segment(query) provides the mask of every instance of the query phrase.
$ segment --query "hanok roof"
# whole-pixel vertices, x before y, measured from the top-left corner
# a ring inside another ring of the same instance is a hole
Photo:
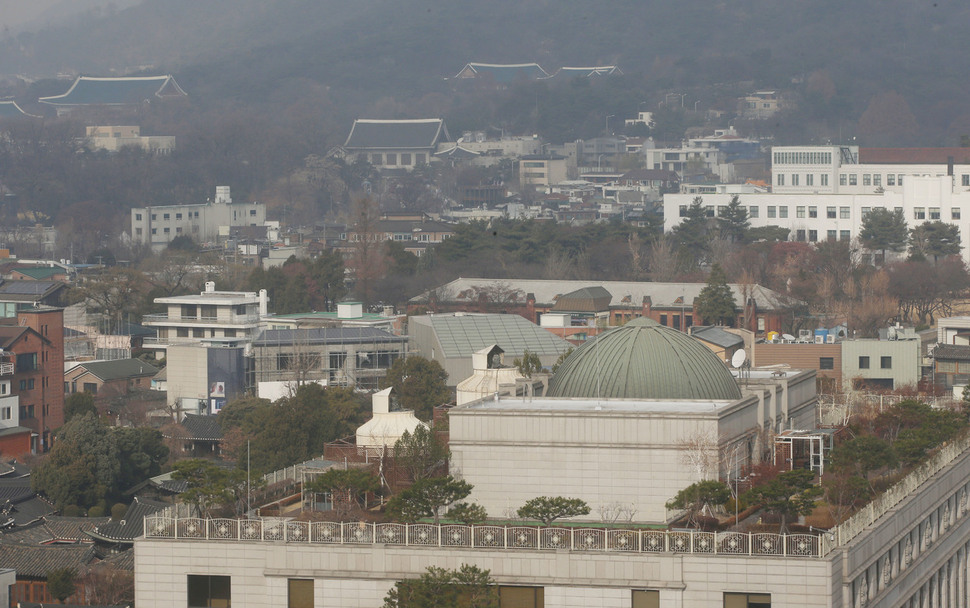
[[[39,102],[55,106],[118,105],[133,105],[158,99],[187,96],[171,75],[164,76],[107,78],[101,77],[78,77],[68,91],[62,95],[39,98]]]
[[[207,441],[221,441],[223,437],[223,433],[217,416],[191,414],[187,414],[180,425],[190,434],[189,439]]]
[[[92,539],[88,536],[87,532],[92,531],[97,526],[108,522],[111,518],[105,517],[98,518],[84,517],[66,517],[47,515],[40,520],[37,525],[6,532],[0,537],[0,542],[27,545],[44,545],[58,543],[91,543]]]
[[[458,159],[466,159],[475,158],[481,155],[480,153],[463,147],[456,143],[455,145],[435,153],[434,156],[443,158]]]
[[[612,300],[612,296],[607,290],[600,286],[593,286],[591,287],[585,287],[561,296],[552,308],[553,311],[562,312],[599,312],[608,310],[609,305]]]
[[[118,360],[83,362],[76,366],[84,369],[104,382],[130,378],[154,376],[159,370],[153,366],[138,359],[122,359]]]
[[[411,298],[409,304],[426,305],[433,292],[441,302],[462,303],[473,303],[478,301],[478,294],[484,289],[499,289],[520,305],[526,305],[526,294],[533,294],[537,307],[552,307],[560,297],[583,287],[601,286],[612,295],[611,307],[628,308],[632,305],[641,306],[645,298],[649,297],[653,308],[678,309],[683,306],[691,306],[694,299],[698,297],[706,283],[678,283],[602,281],[519,279],[460,278],[433,290]],[[759,285],[729,284],[738,307],[742,305],[746,288],[760,310],[779,310],[802,302]],[[447,298],[443,294],[451,294]]]
[[[730,348],[743,345],[744,339],[736,334],[724,330],[723,328],[715,326],[695,326],[691,328],[690,335],[698,339],[723,348]]]
[[[442,118],[435,119],[389,120],[359,119],[355,120],[344,147],[349,150],[374,149],[419,149],[426,148],[432,150],[436,149],[439,142],[452,141]]]
[[[623,74],[619,67],[614,65],[608,65],[606,66],[572,67],[562,67],[551,77],[584,77],[588,78],[596,76],[621,75]]]
[[[121,521],[109,521],[99,526],[89,533],[94,539],[112,542],[132,543],[135,538],[143,534],[144,524],[144,517],[170,507],[171,504],[135,497]]]
[[[401,343],[406,342],[406,338],[394,335],[386,331],[371,327],[337,327],[335,328],[284,329],[275,329],[265,330],[254,340],[253,345],[259,347],[286,346],[296,344],[302,345],[319,344],[349,344],[372,343]]]
[[[933,349],[933,358],[936,360],[943,360],[970,361],[970,346],[940,344]]]
[[[468,63],[454,77],[458,79],[479,78],[486,75],[498,83],[510,83],[518,79],[531,80],[536,80],[549,77],[548,73],[536,63],[508,64]]]
[[[0,301],[7,302],[37,302],[41,301],[57,292],[58,290],[66,288],[66,284],[59,281],[25,280],[8,280],[0,284]]]
[[[411,323],[428,325],[432,328],[443,355],[450,358],[469,357],[475,352],[492,345],[499,345],[505,352],[507,356],[515,357],[520,356],[527,350],[540,356],[561,354],[571,347],[569,343],[518,315],[502,314],[440,314],[412,317]]]
[[[7,118],[22,117],[26,116],[33,117],[33,115],[25,113],[15,101],[10,100],[8,101],[0,101],[0,119]]]
[[[6,567],[16,570],[17,578],[46,579],[48,572],[55,570],[68,568],[79,571],[96,559],[95,547],[91,545],[69,545],[27,546],[15,544],[0,543],[0,562]]]
[[[949,157],[953,157],[955,164],[970,164],[970,149],[961,147],[941,147],[937,148],[859,148],[859,163],[864,164],[947,164]]]

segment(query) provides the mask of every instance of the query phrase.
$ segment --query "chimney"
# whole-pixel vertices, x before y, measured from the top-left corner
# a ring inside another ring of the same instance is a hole
[[[260,317],[266,317],[268,314],[268,294],[266,289],[260,289],[259,292],[259,313]]]
[[[947,175],[951,177],[954,175],[954,166],[955,160],[953,155],[947,157]]]

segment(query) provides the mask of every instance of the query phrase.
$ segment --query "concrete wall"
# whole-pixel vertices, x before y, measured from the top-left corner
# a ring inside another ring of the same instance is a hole
[[[856,379],[870,379],[889,380],[893,385],[887,388],[899,388],[906,385],[916,385],[920,379],[921,365],[920,342],[917,338],[910,340],[847,340],[842,342],[842,373],[843,383],[848,389]],[[869,357],[869,365],[867,369],[860,368],[860,357]],[[890,357],[890,368],[881,368],[881,357]]]
[[[207,349],[198,345],[172,345],[167,350],[167,405],[175,405],[180,398],[207,399],[209,390],[207,373],[208,369],[207,354]]]

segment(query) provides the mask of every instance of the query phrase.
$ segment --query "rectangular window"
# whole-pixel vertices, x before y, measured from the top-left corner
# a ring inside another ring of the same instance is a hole
[[[970,175],[965,174],[961,176],[961,185],[965,187],[970,187]]]
[[[170,215],[169,213],[165,213],[164,215],[163,213],[163,220],[168,220],[170,219]]]
[[[314,581],[311,579],[288,579],[288,608],[314,608]]]
[[[382,154],[376,153],[375,154],[371,154],[371,164],[376,165],[381,165],[382,163],[382,158],[383,160]]]
[[[18,373],[28,371],[38,370],[38,362],[37,353],[24,353],[22,354],[18,354],[16,360],[16,370]]]
[[[914,213],[913,217],[917,220],[925,220],[926,216],[925,207],[914,207]]]
[[[544,608],[544,588],[540,587],[499,586],[499,605],[503,608]]]
[[[806,207],[804,206],[797,206],[796,209],[796,217],[799,218],[805,218],[806,216]]]
[[[412,155],[409,153],[401,153],[400,158],[400,164],[404,166],[410,166],[412,163]]]
[[[858,365],[859,369],[870,369],[870,356],[859,356],[858,361]]]
[[[847,185],[847,175],[845,174],[840,174],[839,179],[839,183],[842,187],[843,186]]]
[[[252,217],[254,217],[258,214],[257,213],[255,209],[251,209],[248,214]]]
[[[858,184],[857,175],[855,174],[849,174],[849,185],[851,186],[855,186]]]
[[[181,232],[182,234],[182,227],[176,227],[176,233],[180,234]]]
[[[723,217],[727,207],[724,205],[718,205],[717,208],[717,213],[716,213],[718,217]]]
[[[809,242],[817,242],[818,240],[818,231],[816,230],[809,230],[808,232],[808,236]]]
[[[934,220],[940,220],[940,208],[932,207],[929,210],[929,219]]]
[[[879,187],[881,187],[882,183],[882,178],[881,174],[874,174],[873,177],[873,185]]]
[[[10,420],[12,417],[12,407],[5,407],[0,410],[0,420]]]
[[[886,182],[887,186],[895,186],[896,184],[895,174],[887,174],[886,178]]]
[[[824,370],[834,370],[834,357],[819,357],[819,369]]]
[[[898,186],[902,186],[903,185],[903,181],[904,175],[902,174],[898,174],[897,177],[897,184]]]
[[[188,608],[229,608],[231,604],[231,591],[230,576],[188,575]]]
[[[768,206],[767,209],[767,218],[771,219],[776,218],[776,207],[774,206]]]
[[[862,207],[861,210],[861,219],[865,219],[868,214],[870,213],[871,209],[870,207]]]
[[[659,590],[632,590],[632,600],[631,604],[632,608],[659,608],[660,605]]]
[[[82,389],[84,393],[88,393],[93,395],[98,393],[98,387],[96,383],[91,383],[85,382]]]
[[[157,218],[157,214],[152,213],[151,216],[152,221],[155,221]]]
[[[156,228],[152,228],[151,231],[152,234],[155,235],[157,234],[157,230]]]
[[[142,221],[142,214],[140,213],[136,213],[135,216],[136,221]],[[963,176],[966,177],[968,176]]]
[[[680,328],[681,323],[681,319],[679,315],[673,315],[672,320],[673,328],[679,330]]]
[[[850,207],[844,206],[840,208],[840,219],[849,219],[850,217]]]
[[[786,206],[779,206],[779,218],[783,219],[787,219],[788,217],[788,207]]]
[[[841,241],[847,241],[851,240],[850,231],[848,230],[840,230],[839,239]]]
[[[169,234],[170,233],[170,229],[169,227],[165,227],[163,230],[163,231],[165,234]]]
[[[880,356],[880,365],[881,369],[892,369],[892,356]]]
[[[814,184],[814,175],[812,174],[807,174],[805,178],[806,185],[809,186],[813,186]]]
[[[797,174],[793,174],[792,177],[792,185],[794,186],[798,186],[799,184],[799,175]]]
[[[661,314],[660,317],[660,324],[664,326],[667,326],[668,322],[668,318],[666,314]]]
[[[829,219],[835,219],[836,217],[836,207],[834,206],[828,206],[826,211],[828,220]]]
[[[770,594],[736,593],[724,593],[723,600],[723,608],[771,608],[771,598]]]
[[[779,174],[777,177],[777,185],[780,186],[784,186],[785,184],[785,178],[784,174]]]
[[[182,213],[176,213],[176,220],[181,220],[183,215]]]
[[[951,219],[954,220],[960,220],[961,218],[961,211],[959,207],[955,207],[951,208]]]
[[[416,154],[415,155],[415,164],[417,165],[426,164],[426,155],[423,153],[418,153]]]
[[[397,154],[395,153],[387,153],[386,156],[386,164],[389,165],[397,165]]]
[[[829,184],[829,178],[828,174],[822,174],[820,177],[821,185],[824,186],[828,186]]]
[[[818,208],[815,206],[809,206],[808,211],[808,217],[811,218],[817,218],[818,216]]]
[[[749,218],[758,218],[759,216],[759,207],[757,206],[750,206],[749,209]]]
[[[837,231],[835,230],[828,230],[827,233],[827,241],[832,242],[836,241],[837,237]]]
[[[679,208],[679,217],[685,217],[687,216],[687,212],[688,206],[686,205],[680,205]]]
[[[796,241],[800,242],[804,242],[806,239],[806,231],[803,229],[800,229],[796,230]]]
[[[863,185],[866,186],[871,186],[872,184],[871,174],[863,174],[862,179],[863,177]]]

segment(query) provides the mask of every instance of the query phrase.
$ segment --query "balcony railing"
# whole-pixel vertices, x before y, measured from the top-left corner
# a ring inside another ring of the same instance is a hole
[[[751,556],[811,558],[820,557],[819,539],[816,535],[724,532],[676,531],[643,529],[572,528],[471,525],[340,522],[311,522],[280,518],[224,519],[181,518],[151,515],[145,517],[144,527],[146,538],[259,542],[278,542],[325,545],[390,545],[497,550],[566,550],[590,552],[655,553],[694,553]]]
[[[0,376],[11,375],[15,373],[15,364],[11,362],[2,362],[0,365]]]
[[[160,323],[195,324],[212,326],[256,323],[260,320],[258,315],[232,315],[228,318],[223,318],[211,316],[187,316],[173,317],[164,313],[143,315],[143,322],[147,324]]]

